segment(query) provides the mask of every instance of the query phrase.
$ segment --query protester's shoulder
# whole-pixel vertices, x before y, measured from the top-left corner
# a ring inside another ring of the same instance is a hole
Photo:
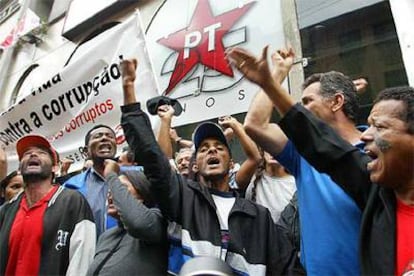
[[[22,191],[17,194],[8,202],[7,202],[0,206],[0,211],[4,213],[8,212],[9,209],[13,207],[11,206],[19,205],[24,193],[23,191]]]
[[[81,173],[74,175],[64,182],[63,186],[64,186],[71,189],[78,189],[83,186],[87,175],[90,171],[92,169],[89,169]]]
[[[79,191],[65,187],[66,186],[59,186],[58,190],[57,191],[57,195],[62,197],[67,198],[73,202],[75,201],[73,200],[82,201],[86,200],[85,198]]]
[[[268,208],[265,207],[257,203],[252,201],[252,200],[241,197],[238,197],[237,200],[244,206],[245,210],[251,213],[252,212],[257,215],[269,215],[270,217],[270,213],[268,209]]]
[[[100,235],[97,242],[102,245],[110,241],[116,239],[117,241],[119,236],[123,236],[125,233],[125,231],[121,228],[118,226],[117,226],[106,230]]]
[[[287,142],[281,151],[275,156],[273,157],[278,158],[289,157],[294,154],[298,154],[295,146],[291,140],[288,140]]]
[[[56,177],[56,179],[55,181],[59,184],[64,185],[68,180],[73,178],[73,177],[83,173],[81,170],[77,170],[79,171],[74,171],[69,173],[65,175]]]

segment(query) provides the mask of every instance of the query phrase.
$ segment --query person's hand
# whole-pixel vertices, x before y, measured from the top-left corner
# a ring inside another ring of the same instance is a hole
[[[60,174],[61,176],[66,175],[67,175],[68,172],[71,165],[74,163],[73,160],[72,160],[68,158],[63,158],[65,159],[61,160]]]
[[[237,47],[229,49],[226,53],[226,57],[230,59],[230,60],[241,73],[243,73],[246,78],[255,83],[263,88],[270,84],[268,82],[274,80],[271,73],[267,59],[268,45],[263,49],[261,57],[257,58],[251,54],[251,53],[244,49]]]
[[[87,161],[86,159],[83,165],[83,170],[86,170],[92,167],[93,167],[93,161],[91,159],[87,159]]]
[[[174,141],[176,141],[181,138],[178,134],[176,130],[172,128],[170,128],[169,135],[170,135],[170,139]]]
[[[222,116],[218,118],[218,123],[222,128],[226,130],[228,128],[229,128],[233,129],[236,125],[239,122],[234,117],[230,116]]]
[[[234,135],[234,131],[233,129],[229,127],[229,128],[224,129],[223,132],[225,137],[228,142],[229,142],[233,139]]]
[[[227,141],[231,141],[233,139],[234,135],[234,130],[238,125],[241,126],[237,119],[231,116],[222,116],[218,118],[218,124],[224,129],[223,131],[225,138],[226,136]]]
[[[117,174],[119,174],[120,170],[120,168],[119,164],[115,161],[110,159],[106,159],[104,162],[104,166],[105,166],[103,174],[104,174],[104,177],[107,177],[109,173],[113,172]]]
[[[167,119],[171,119],[173,116],[175,111],[173,107],[170,105],[162,105],[158,107],[157,112],[157,113],[161,120]]]
[[[122,77],[122,82],[124,86],[129,85],[134,85],[134,83],[136,76],[136,71],[138,63],[137,59],[124,59],[126,60],[122,60],[120,65]]]
[[[361,94],[365,92],[367,88],[368,84],[368,81],[364,78],[361,78],[353,80],[353,82],[356,88],[357,92],[357,94]]]
[[[274,53],[273,53],[271,57],[273,66],[272,74],[274,79],[279,83],[282,83],[288,74],[293,64],[295,54],[294,53],[292,48],[290,47],[289,49],[285,49],[283,48],[278,50]]]

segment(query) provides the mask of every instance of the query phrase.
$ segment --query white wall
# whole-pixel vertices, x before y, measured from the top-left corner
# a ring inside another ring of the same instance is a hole
[[[393,15],[399,41],[402,53],[403,60],[407,74],[408,80],[410,86],[414,86],[414,32],[413,28],[414,24],[414,0],[390,0],[390,4]]]

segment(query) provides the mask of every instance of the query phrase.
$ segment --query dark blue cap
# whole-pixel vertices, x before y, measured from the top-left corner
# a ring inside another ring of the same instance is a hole
[[[204,140],[208,138],[214,138],[218,140],[222,143],[228,148],[230,154],[231,156],[231,151],[226,138],[221,127],[218,125],[212,122],[205,122],[200,124],[199,124],[195,130],[193,136],[193,140],[195,148],[196,153],[197,152],[200,145],[203,141]]]

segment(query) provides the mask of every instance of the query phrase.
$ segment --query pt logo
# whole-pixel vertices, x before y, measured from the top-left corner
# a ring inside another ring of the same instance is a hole
[[[223,42],[223,37],[232,27],[252,6],[255,2],[248,3],[242,7],[234,9],[216,16],[213,15],[208,0],[199,0],[191,20],[187,27],[158,40],[157,42],[177,52],[178,56],[167,88],[164,95],[168,95],[199,62],[208,68],[228,76],[233,77],[233,71],[225,57],[225,50]]]
[[[58,230],[57,233],[57,240],[55,248],[58,252],[62,247],[66,246],[67,242],[67,237],[68,239],[69,232],[61,230]]]

